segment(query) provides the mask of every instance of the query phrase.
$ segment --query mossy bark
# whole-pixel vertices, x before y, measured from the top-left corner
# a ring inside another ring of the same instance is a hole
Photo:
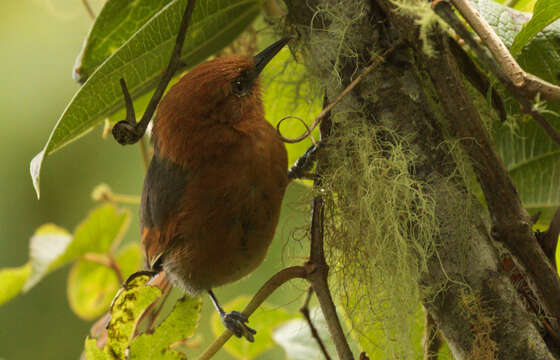
[[[394,130],[404,140],[415,158],[407,176],[422,184],[422,192],[434,201],[437,226],[434,230],[436,250],[425,260],[426,265],[416,280],[422,302],[437,325],[456,359],[556,359],[542,336],[538,321],[534,315],[527,312],[518,293],[505,272],[501,270],[498,246],[489,235],[490,216],[470,192],[468,184],[469,176],[467,157],[457,150],[460,140],[454,137],[432,79],[427,70],[430,61],[418,39],[419,29],[413,19],[394,12],[394,5],[387,0],[285,0],[288,7],[288,24],[300,34],[299,45],[310,74],[325,88],[329,103],[369,64],[374,54],[381,54],[396,43],[401,43],[382,64],[365,78],[332,112],[335,131],[344,132],[344,125],[356,118],[364,119],[373,127],[380,126]],[[446,35],[437,31],[432,34],[436,44],[444,42]],[[444,47],[436,47],[435,57],[443,56],[448,49]],[[339,164],[329,162],[329,167],[336,168]],[[329,161],[328,147],[324,158]],[[348,162],[355,161],[349,153]]]

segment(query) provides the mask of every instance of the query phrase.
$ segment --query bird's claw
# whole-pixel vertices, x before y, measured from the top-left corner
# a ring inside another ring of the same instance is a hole
[[[239,338],[244,337],[250,342],[254,342],[254,335],[256,334],[256,330],[253,329],[245,324],[248,322],[248,317],[245,315],[237,311],[233,311],[222,315],[222,321],[226,328],[233,332],[233,334]]]
[[[138,133],[135,125],[132,124],[126,120],[123,120],[114,125],[113,130],[112,128],[112,133],[115,139],[119,144],[123,145],[132,144],[136,143],[139,139]]]

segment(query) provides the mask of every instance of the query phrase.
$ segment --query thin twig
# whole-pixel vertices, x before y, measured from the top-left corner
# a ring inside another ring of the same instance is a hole
[[[305,139],[310,136],[312,132],[339,101],[346,95],[370,72],[382,63],[387,55],[391,53],[399,44],[397,44],[386,50],[382,55],[377,57],[375,61],[363,70],[341,93],[337,96],[333,102],[324,107],[320,114],[315,119],[310,126],[306,126],[306,131],[301,136],[294,138],[289,138],[285,137],[281,134],[280,127],[281,123],[293,116],[289,116],[282,118],[277,124],[277,134],[281,140],[287,143],[297,143]]]
[[[300,311],[306,320],[310,329],[311,333],[313,337],[317,342],[326,360],[330,360],[331,359],[325,346],[319,335],[319,334],[312,321],[310,314],[309,308],[309,304],[311,297],[313,293],[313,288],[309,287],[307,295],[303,305],[300,309]]]
[[[180,26],[173,51],[170,58],[168,65],[140,121],[138,122],[129,120],[129,110],[133,106],[127,95],[126,86],[123,86],[123,92],[125,99],[125,103],[127,110],[127,120],[120,121],[112,128],[113,135],[118,142],[123,145],[136,143],[144,134],[149,122],[152,118],[157,107],[170,81],[175,73],[182,65],[180,57],[187,31],[195,4],[196,0],[189,0],[186,6],[184,14]],[[124,82],[121,78],[121,87]]]
[[[503,70],[514,86],[523,91],[527,98],[534,98],[539,92],[542,98],[551,101],[560,102],[560,87],[557,86],[524,71],[512,56],[507,48],[474,6],[470,0],[450,0],[479,36],[490,51],[499,65]]]
[[[88,14],[92,20],[95,20],[96,16],[91,7],[88,1],[89,0],[82,0],[82,4],[83,4]]]
[[[336,348],[339,359],[346,360],[353,360],[354,358],[338,317],[334,303],[329,289],[328,280],[328,274],[329,268],[324,255],[324,200],[321,195],[316,195],[312,201],[312,207],[310,231],[311,239],[309,260],[306,264],[309,274],[307,278],[315,292],[332,338]],[[330,112],[325,110],[332,107],[326,106],[323,111],[325,114],[325,118],[321,125],[321,141],[325,142],[330,134],[331,126]],[[319,194],[322,185],[321,176],[326,164],[320,157],[317,161],[317,167],[316,172],[317,178],[314,183],[314,190]],[[324,101],[324,106],[327,102],[326,95]]]
[[[447,1],[440,1],[434,5],[434,11],[448,24],[452,27],[457,34],[463,38],[463,39],[476,55],[479,60],[485,65],[488,70],[495,74],[498,79],[521,105],[524,111],[531,115],[553,141],[560,147],[560,135],[548,122],[544,116],[537,111],[533,109],[528,99],[534,98],[536,94],[529,93],[521,88],[515,85],[508,76],[505,69],[478,43],[456,15]]]
[[[305,267],[301,266],[293,266],[282,270],[271,277],[259,290],[253,297],[247,306],[243,309],[242,313],[249,316],[279,287],[290,280],[297,278],[307,278],[307,271]],[[231,331],[226,329],[198,358],[198,360],[208,360],[217,353],[233,334]]]

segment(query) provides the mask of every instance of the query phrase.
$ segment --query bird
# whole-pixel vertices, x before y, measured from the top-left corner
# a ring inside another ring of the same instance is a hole
[[[286,149],[272,125],[266,121],[261,95],[260,73],[273,57],[286,45],[290,38],[284,38],[275,42],[254,57],[239,55],[220,57],[201,63],[186,73],[168,91],[158,106],[152,129],[153,154],[143,185],[140,208],[141,237],[148,269],[154,273],[164,271],[174,285],[193,296],[206,291],[220,315],[224,325],[238,337],[243,337],[252,342],[256,331],[247,325],[248,317],[237,311],[225,312],[214,295],[213,288],[241,279],[260,265],[265,257],[278,223],[282,200],[289,181]]]

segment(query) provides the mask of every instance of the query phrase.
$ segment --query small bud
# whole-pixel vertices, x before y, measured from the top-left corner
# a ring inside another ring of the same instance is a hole
[[[97,185],[93,190],[91,195],[93,200],[96,201],[110,201],[113,195],[111,188],[106,184],[102,183],[102,184]]]

